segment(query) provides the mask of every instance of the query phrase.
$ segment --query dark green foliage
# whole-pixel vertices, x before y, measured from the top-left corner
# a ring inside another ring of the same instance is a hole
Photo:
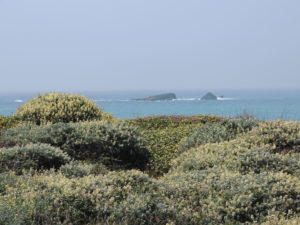
[[[64,152],[57,148],[51,146],[47,144],[29,144],[22,146],[17,146],[10,148],[0,148],[0,172],[13,171],[21,175],[23,169],[31,169],[40,170],[54,168],[56,169],[70,161],[70,159]]]
[[[245,133],[249,131],[254,127],[258,125],[258,121],[250,119],[251,120],[245,119],[228,119],[219,123],[207,124],[198,128],[196,132],[185,140],[185,142],[180,146],[179,151],[180,153],[197,146],[209,143],[215,143],[232,140],[232,139],[236,138],[238,134]]]
[[[232,165],[236,166],[236,169],[240,172],[244,174],[249,172],[260,173],[266,171],[272,172],[281,171],[285,173],[292,174],[300,174],[300,164],[299,157],[293,157],[289,155],[282,155],[269,153],[267,150],[261,149],[254,149],[246,152],[240,155],[236,162],[232,162]]]
[[[99,161],[111,166],[121,166],[125,168],[135,168],[144,169],[149,160],[150,155],[143,142],[143,141],[136,128],[129,126],[125,123],[119,123],[109,124],[102,122],[82,122],[80,123],[59,123],[50,125],[36,126],[23,126],[7,130],[0,139],[0,146],[12,146],[25,144],[29,142],[36,143],[46,143],[60,148],[74,159],[79,160],[86,160]]]
[[[62,166],[60,168],[61,173],[65,175],[68,178],[85,177],[83,176],[105,174],[109,171],[107,169],[104,165],[97,163],[99,164],[91,164],[73,161],[73,162],[70,163]]]
[[[153,116],[128,120],[128,123],[130,123],[144,130],[154,129],[155,130],[159,129],[172,128],[180,127],[188,125],[202,125],[208,123],[220,122],[224,119],[221,117],[209,115],[205,116],[201,115],[198,116]]]
[[[154,116],[150,117],[140,118],[129,120],[128,122],[133,125],[137,126],[141,131],[142,135],[146,142],[147,146],[150,151],[152,156],[151,161],[149,167],[149,173],[152,175],[157,176],[161,175],[165,173],[169,170],[171,160],[175,158],[178,154],[178,148],[181,141],[185,138],[189,136],[200,126],[207,123],[219,122],[223,118],[215,116]]]
[[[151,153],[151,161],[149,167],[149,173],[155,176],[161,175],[169,171],[170,165],[171,160],[175,158],[178,154],[178,147],[181,140],[185,138],[191,134],[195,131],[196,127],[195,125],[188,125],[179,127],[154,130],[146,130],[142,132],[144,138]]]

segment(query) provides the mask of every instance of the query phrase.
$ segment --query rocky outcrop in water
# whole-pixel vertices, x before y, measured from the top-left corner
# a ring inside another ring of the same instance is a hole
[[[218,100],[217,96],[210,92],[208,93],[201,98],[201,100]]]
[[[148,98],[140,98],[134,99],[132,100],[141,101],[152,101],[167,100],[173,100],[177,98],[175,94],[173,93],[164,93],[166,94],[162,94],[146,97]]]

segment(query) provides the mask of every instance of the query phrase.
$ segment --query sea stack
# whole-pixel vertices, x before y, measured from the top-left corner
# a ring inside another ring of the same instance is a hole
[[[175,94],[173,93],[164,93],[166,94],[162,94],[146,97],[148,98],[142,98],[134,99],[132,100],[141,101],[154,101],[169,100],[173,100],[177,98]]]
[[[210,92],[208,93],[201,98],[201,100],[218,100],[217,96]]]

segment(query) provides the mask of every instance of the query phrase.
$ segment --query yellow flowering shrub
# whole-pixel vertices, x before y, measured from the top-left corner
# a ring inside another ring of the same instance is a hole
[[[26,103],[17,110],[16,117],[20,118],[21,120],[31,122],[35,124],[40,125],[50,123],[55,123],[62,122],[66,123],[71,122],[87,121],[96,120],[102,120],[103,112],[101,108],[99,108],[97,104],[91,100],[85,97],[79,95],[59,93],[46,93],[48,94],[41,95],[33,99]],[[107,114],[106,117],[110,117]]]

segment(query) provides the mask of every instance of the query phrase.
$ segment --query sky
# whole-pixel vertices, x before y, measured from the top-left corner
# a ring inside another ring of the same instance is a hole
[[[43,91],[85,91],[164,90],[255,89],[300,89],[300,0],[184,0],[77,0],[0,0],[0,92]]]

